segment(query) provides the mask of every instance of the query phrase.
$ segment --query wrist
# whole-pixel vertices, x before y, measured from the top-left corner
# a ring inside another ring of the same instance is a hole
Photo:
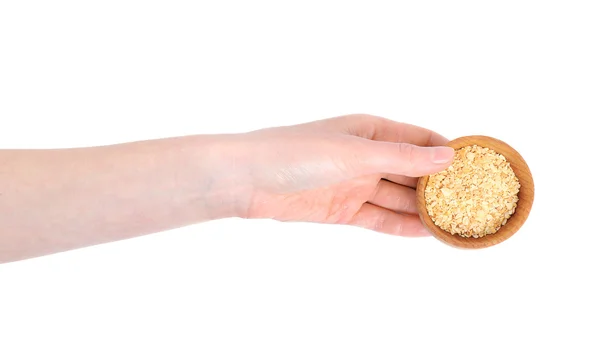
[[[240,135],[216,135],[212,136],[199,136],[200,143],[196,147],[197,158],[193,160],[200,163],[198,167],[199,183],[197,200],[201,209],[206,211],[206,218],[210,220],[234,217],[247,218],[248,210],[252,195],[251,176],[248,170],[248,165],[244,163],[248,156],[246,147],[240,139]]]

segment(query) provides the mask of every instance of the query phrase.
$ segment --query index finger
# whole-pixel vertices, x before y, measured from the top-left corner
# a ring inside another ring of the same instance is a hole
[[[357,136],[372,140],[398,143],[402,142],[422,146],[439,146],[447,144],[449,140],[438,133],[428,129],[414,125],[398,122],[385,118],[376,116],[360,114],[344,116],[328,119],[320,123],[328,128],[344,132],[348,134]]]
[[[410,124],[398,122],[384,118],[375,117],[375,119],[371,122],[373,126],[371,130],[372,140],[392,142],[401,142],[408,143],[420,146],[441,146],[446,144],[450,141],[438,133],[425,128]],[[360,133],[362,128],[369,127],[368,120],[364,122],[356,124],[356,131]]]

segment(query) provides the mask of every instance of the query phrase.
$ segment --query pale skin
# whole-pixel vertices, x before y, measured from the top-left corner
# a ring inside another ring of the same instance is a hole
[[[368,115],[351,115],[293,126],[267,129],[241,134],[187,136],[89,148],[46,150],[0,150],[0,264],[148,234],[211,220],[233,217],[353,225],[389,234],[412,237],[429,235],[417,217],[415,187],[418,177],[443,170],[451,164],[454,150],[444,145],[449,141],[431,130]]]

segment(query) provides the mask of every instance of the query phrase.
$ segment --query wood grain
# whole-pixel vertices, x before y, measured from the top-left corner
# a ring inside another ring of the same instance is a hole
[[[425,188],[428,182],[429,176],[420,177],[416,188],[417,198],[417,207],[421,220],[430,233],[439,240],[451,246],[459,248],[472,249],[484,248],[499,244],[512,236],[522,227],[529,215],[534,199],[534,182],[529,168],[522,156],[514,149],[504,142],[494,138],[485,136],[469,136],[458,138],[450,141],[447,145],[455,149],[459,149],[466,146],[475,145],[492,149],[498,153],[504,155],[518,178],[521,186],[518,196],[519,198],[515,212],[508,220],[506,224],[500,228],[497,232],[480,238],[464,237],[457,235],[453,235],[436,226],[428,214],[426,209],[425,196]]]

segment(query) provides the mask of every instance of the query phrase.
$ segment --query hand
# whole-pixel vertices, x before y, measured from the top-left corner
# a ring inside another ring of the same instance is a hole
[[[436,133],[426,129],[377,117],[365,115],[351,115],[294,126],[261,130],[243,135],[244,156],[236,157],[236,167],[244,167],[243,173],[249,178],[251,187],[250,200],[242,199],[246,205],[240,207],[246,211],[244,216],[250,218],[270,218],[282,221],[299,221],[354,225],[390,234],[408,236],[429,236],[417,216],[415,187],[418,177],[441,171],[449,166],[453,158],[454,149],[443,146],[448,140]]]
[[[416,214],[414,187],[418,177],[439,171],[450,165],[454,149],[439,146],[448,142],[443,137],[426,129],[366,115],[354,115],[294,126],[262,130],[239,135],[202,135],[127,143],[109,146],[53,150],[0,150],[2,196],[0,206],[0,263],[143,235],[214,219],[236,216],[251,218],[271,218],[284,221],[300,221],[356,225],[391,234],[410,236],[428,235]],[[36,217],[29,217],[34,209]]]

